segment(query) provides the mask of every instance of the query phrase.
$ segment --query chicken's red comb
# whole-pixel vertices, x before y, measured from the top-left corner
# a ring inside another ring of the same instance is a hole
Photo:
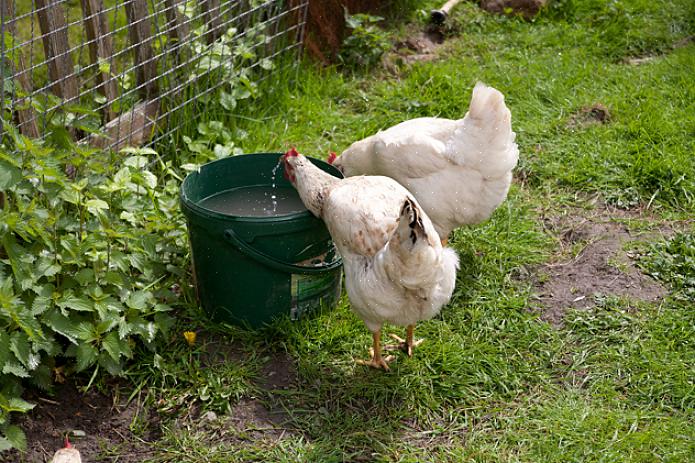
[[[331,151],[329,154],[327,161],[329,164],[333,164],[335,160],[336,160],[338,156],[337,155],[334,151]]]
[[[293,147],[285,153],[285,156],[289,156],[294,157],[299,156],[299,154],[295,147]]]
[[[68,437],[66,435],[64,443],[64,448],[72,448],[72,446],[70,442]]]

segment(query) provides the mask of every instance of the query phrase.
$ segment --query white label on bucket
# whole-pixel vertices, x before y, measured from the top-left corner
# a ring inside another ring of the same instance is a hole
[[[291,294],[292,304],[290,316],[292,320],[296,320],[300,318],[305,311],[315,308],[320,304],[320,299],[324,296],[332,296],[331,291],[335,284],[335,279],[341,277],[341,272],[326,272],[321,274],[313,275],[291,274]]]

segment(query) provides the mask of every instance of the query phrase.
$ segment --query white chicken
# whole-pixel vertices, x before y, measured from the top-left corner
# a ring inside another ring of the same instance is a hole
[[[504,95],[494,88],[478,83],[474,88],[468,113],[460,120],[437,118],[419,118],[406,121],[352,144],[337,159],[333,153],[329,159],[345,176],[364,175],[384,175],[396,180],[413,194],[433,223],[444,244],[453,229],[464,224],[475,224],[486,220],[506,197],[512,180],[511,172],[518,162],[518,151],[511,125],[511,114],[504,101]]]
[[[57,450],[49,463],[82,463],[80,453],[77,449],[72,446],[68,438],[66,436],[65,441],[64,448]]]
[[[410,356],[419,342],[412,339],[416,322],[434,317],[450,299],[454,289],[459,256],[451,249],[442,247],[439,237],[430,220],[410,193],[393,179],[381,176],[362,176],[340,179],[324,172],[292,148],[282,158],[285,165],[285,175],[295,187],[308,210],[324,221],[335,244],[343,259],[346,289],[352,308],[365,323],[373,335],[372,358],[358,363],[387,370],[390,357],[384,358],[381,353],[380,341],[382,325],[386,322],[408,327],[405,341],[395,336]]]

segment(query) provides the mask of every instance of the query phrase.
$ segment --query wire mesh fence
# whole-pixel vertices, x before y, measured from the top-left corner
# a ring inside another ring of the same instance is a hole
[[[66,137],[101,148],[116,150],[129,146],[166,142],[196,111],[193,107],[214,93],[222,98],[226,108],[233,109],[237,100],[247,97],[258,83],[278,71],[278,66],[293,66],[300,51],[309,0],[72,0],[0,0],[1,25],[0,62],[2,129],[2,143],[9,131],[40,139]]]

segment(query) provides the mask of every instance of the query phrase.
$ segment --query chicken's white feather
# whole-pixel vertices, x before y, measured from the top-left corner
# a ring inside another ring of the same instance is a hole
[[[504,96],[497,90],[480,83],[474,88],[469,110],[463,119],[419,118],[406,121],[352,144],[333,162],[346,176],[363,175],[383,175],[394,179],[412,192],[431,220],[440,236],[444,238],[455,228],[461,225],[478,223],[488,218],[499,204],[505,199],[511,183],[511,172],[518,162],[518,149],[511,126],[511,114],[504,102]]]

